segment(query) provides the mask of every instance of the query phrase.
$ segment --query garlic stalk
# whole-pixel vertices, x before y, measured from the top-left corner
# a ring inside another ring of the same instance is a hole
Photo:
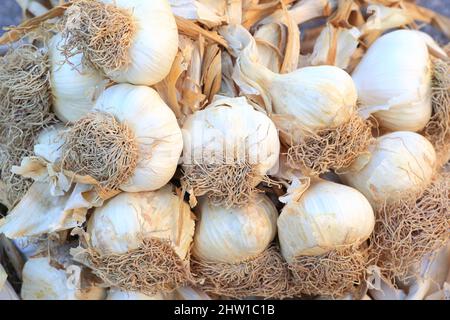
[[[21,292],[22,299],[27,300],[103,300],[105,294],[104,289],[98,287],[92,286],[82,289],[81,287],[81,273],[82,269],[78,266],[72,265],[65,268],[51,263],[47,257],[30,258],[25,264],[23,271],[23,282]]]
[[[260,64],[257,50],[254,39],[248,34],[247,43],[243,43],[244,48],[237,59],[234,79],[245,95],[259,95],[263,98],[266,109],[279,130],[282,142],[291,147],[288,152],[291,160],[291,165],[300,167],[314,175],[349,165],[356,155],[365,152],[371,139],[371,131],[368,122],[359,117],[356,111],[356,102],[357,98],[356,89],[350,76],[342,69],[332,66],[319,66],[302,68],[286,74],[278,74],[271,71]]]
[[[421,131],[430,119],[432,110],[431,105],[431,83],[432,69],[427,47],[421,36],[409,30],[398,30],[386,34],[376,40],[368,50],[354,71],[352,76],[358,92],[358,100],[364,113],[373,113],[380,126],[391,131]]]
[[[244,97],[230,98],[216,96],[215,100],[206,108],[193,114],[187,118],[182,128],[184,144],[182,163],[184,171],[182,182],[185,188],[191,195],[191,204],[196,205],[193,196],[200,196],[205,194],[215,203],[227,206],[236,205],[246,205],[255,192],[255,188],[272,169],[276,169],[280,146],[277,132],[274,123],[263,113],[255,110]]]
[[[371,146],[370,153],[359,156],[347,171],[340,175],[342,181],[363,193],[373,206],[377,207],[385,202],[391,202],[397,200],[403,196],[419,191],[423,191],[431,181],[435,167],[436,159],[436,154],[434,149],[430,142],[422,136],[416,133],[405,131],[400,131],[389,133],[377,138],[375,143]]]
[[[277,223],[278,227],[278,236],[282,255],[288,263],[293,276],[293,286],[298,294],[315,295],[325,295],[335,297],[341,296],[353,290],[355,284],[359,284],[364,277],[367,260],[367,256],[362,246],[363,242],[368,239],[374,228],[375,216],[370,204],[361,193],[354,189],[346,186],[323,180],[313,180],[309,186],[300,183],[296,178],[288,191],[288,196],[279,199],[287,203],[282,210]]]
[[[53,101],[52,109],[60,120],[65,122],[76,121],[89,112],[94,106],[96,100],[105,87],[106,81],[102,75],[97,71],[82,64],[83,54],[79,53],[67,58],[62,50],[63,40],[61,35],[57,34],[51,40],[49,44],[50,68],[50,84],[52,93]]]
[[[202,198],[198,207],[197,222],[192,251],[193,258],[191,265],[193,272],[203,283],[201,287],[205,292],[227,297],[240,298],[250,296],[263,296],[268,298],[281,296],[285,293],[287,286],[287,273],[280,257],[274,247],[269,247],[276,234],[277,211],[270,199],[259,193],[250,204],[240,208],[235,207],[229,208],[217,206],[206,198]]]
[[[65,55],[69,57],[73,55],[73,49],[83,53],[83,62],[101,71],[109,78],[116,82],[124,82],[139,85],[152,85],[162,80],[169,72],[177,52],[178,36],[176,23],[169,4],[167,0],[94,0],[76,0],[66,11],[61,23],[63,27],[62,34],[65,41],[64,46]]]
[[[79,248],[72,253],[76,259],[88,265],[106,284],[125,291],[132,291],[151,296],[159,292],[171,291],[186,283],[190,276],[187,268],[189,263],[189,252],[194,230],[194,220],[188,205],[184,203],[180,195],[174,194],[172,185],[168,185],[154,192],[122,193],[106,202],[104,206],[95,209],[87,225],[88,238],[84,248]]]

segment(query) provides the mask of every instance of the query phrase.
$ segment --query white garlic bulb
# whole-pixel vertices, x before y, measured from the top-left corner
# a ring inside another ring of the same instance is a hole
[[[165,185],[174,175],[183,146],[183,138],[175,116],[171,109],[166,105],[155,90],[144,86],[135,86],[128,84],[119,84],[105,90],[97,101],[93,111],[105,112],[114,116],[116,120],[127,125],[134,134],[134,139],[138,147],[138,156],[137,165],[130,179],[120,186],[121,190],[131,192],[149,191],[158,189]]]
[[[56,34],[51,40],[49,45],[50,67],[50,83],[53,100],[53,110],[59,119],[64,122],[73,121],[77,120],[87,113],[94,107],[95,101],[98,96],[105,88],[106,82],[103,76],[97,71],[82,64],[82,53],[79,53],[67,59],[63,54],[60,47],[63,42],[60,34]]]
[[[312,183],[299,197],[291,199],[284,207],[278,219],[278,236],[281,248],[281,253],[288,263],[292,262],[296,257],[307,255],[315,256],[323,254],[340,246],[356,244],[360,244],[368,238],[373,231],[375,220],[373,209],[365,197],[355,189],[329,181],[319,180]]]
[[[386,34],[377,39],[368,50],[352,74],[358,93],[358,99],[361,104],[361,108],[373,113],[380,125],[385,128],[394,131],[421,131],[430,119],[432,110],[431,103],[431,84],[432,68],[426,43],[420,35],[413,31],[405,30],[398,30]]]
[[[102,254],[114,253],[122,254],[139,247],[145,237],[157,238],[170,241],[175,252],[183,261],[189,252],[194,232],[194,221],[188,205],[178,196],[173,193],[171,184],[166,186],[157,191],[151,192],[130,193],[124,192],[111,199],[100,208],[96,208],[88,223],[87,230],[90,236],[90,241],[93,247]]]
[[[402,195],[417,191],[423,191],[427,185],[431,182],[436,162],[436,153],[431,143],[424,137],[416,133],[405,131],[399,131],[383,135],[378,138],[373,146],[370,154],[360,156],[345,173],[340,176],[342,181],[348,185],[355,188],[365,195],[370,202],[374,206],[385,201],[389,202],[397,199]]]
[[[238,263],[253,258],[263,252],[274,238],[276,234],[276,222],[278,215],[277,211],[270,199],[263,195],[259,194],[252,203],[246,207],[225,209],[227,208],[211,205],[207,199],[202,199],[200,202],[198,220],[194,238],[193,255],[198,259],[210,262]]]
[[[111,289],[108,293],[106,300],[166,300],[165,295],[158,293],[152,296],[150,296],[137,292],[132,292],[119,290],[115,289]]]
[[[80,44],[80,39],[84,40],[86,45],[84,54],[95,64],[97,68],[102,70],[106,76],[116,82],[123,83],[129,83],[137,85],[152,85],[162,80],[169,72],[176,55],[178,47],[178,34],[175,19],[167,0],[96,0],[96,2],[107,5],[102,7],[88,2],[76,3],[66,10],[66,18],[65,31],[69,36],[68,40],[73,42],[75,47]],[[108,20],[117,22],[113,25],[118,33],[124,33],[118,37],[112,30],[103,30],[98,26],[108,27]],[[124,57],[110,56],[114,49]],[[112,59],[122,60],[119,65],[110,63]],[[91,42],[100,43],[99,47],[90,47]],[[104,16],[107,18],[101,18],[100,13]],[[83,15],[88,15],[82,19]]]
[[[261,59],[254,39],[249,34],[244,47],[237,60],[235,75],[235,80],[245,94],[260,94],[263,98],[267,109],[275,114],[292,116],[291,122],[295,120],[303,131],[312,132],[321,129],[339,126],[349,120],[355,109],[357,97],[356,88],[350,75],[336,66],[318,66],[301,68],[286,74],[275,73],[264,67],[261,63]]]
[[[184,123],[182,130],[184,142],[183,155],[183,165],[198,164],[212,164],[233,163],[240,160],[246,160],[253,165],[258,175],[263,176],[277,165],[280,147],[277,131],[273,122],[263,113],[255,110],[244,97],[230,98],[216,96],[216,98],[208,107],[189,116]],[[254,183],[259,183],[261,179]]]
[[[45,257],[39,258],[31,258],[25,263],[23,271],[23,282],[21,292],[22,299],[27,300],[101,300],[104,296],[104,290],[97,287],[91,287],[86,290],[82,290],[76,287],[80,284],[78,279],[72,279],[73,275],[68,274],[67,269],[59,269],[49,264],[49,259]]]

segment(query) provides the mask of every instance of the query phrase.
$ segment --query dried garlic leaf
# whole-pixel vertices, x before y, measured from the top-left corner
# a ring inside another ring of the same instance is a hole
[[[203,89],[203,93],[206,97],[208,101],[212,101],[213,97],[219,92],[221,85],[222,71],[221,56],[221,52],[219,47],[216,43],[207,47],[205,53],[203,60],[202,73],[202,82],[204,87]]]
[[[29,32],[37,28],[44,22],[50,19],[62,16],[67,8],[71,6],[72,3],[67,3],[62,5],[55,7],[44,14],[40,16],[26,20],[18,26],[9,29],[9,31],[4,34],[0,38],[0,45],[9,44],[7,43],[12,43],[20,39]]]
[[[228,47],[226,42],[217,32],[213,31],[209,31],[203,28],[191,21],[178,16],[176,16],[176,21],[178,28],[179,33],[183,34],[192,38],[198,38],[199,34],[210,40],[216,42],[226,48]]]
[[[355,27],[349,29],[337,27],[337,28],[330,24],[326,24],[328,25],[323,29],[316,42],[311,58],[311,65],[334,65],[344,69],[348,66],[350,61],[356,50],[359,42],[360,31]]]

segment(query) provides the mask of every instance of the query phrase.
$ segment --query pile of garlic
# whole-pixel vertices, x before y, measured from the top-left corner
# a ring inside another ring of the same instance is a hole
[[[0,121],[0,201],[9,211],[0,218],[0,248],[9,247],[8,275],[0,263],[0,299],[115,300],[306,299],[449,299],[450,193],[450,52],[417,28],[417,21],[435,24],[448,38],[450,19],[416,5],[413,1],[368,1],[294,0],[290,1],[242,0],[90,0],[52,1],[18,1],[24,11],[25,23],[0,37],[0,44],[15,43],[0,60],[0,112],[7,120]],[[11,287],[11,279],[21,279],[20,286]],[[305,22],[317,22],[314,28]]]

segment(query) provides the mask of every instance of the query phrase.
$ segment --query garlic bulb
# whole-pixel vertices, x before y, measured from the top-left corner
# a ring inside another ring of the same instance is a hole
[[[276,233],[276,229],[277,211],[270,199],[262,195],[258,195],[254,203],[248,205],[247,207],[226,209],[227,208],[215,206],[205,199],[200,202],[199,209],[198,221],[195,233],[193,249],[193,255],[197,258],[201,260],[213,262],[238,263],[249,259],[258,255],[263,252],[274,238]]]
[[[176,23],[169,4],[167,0],[98,0],[94,1],[84,0],[78,0],[65,12],[63,36],[66,42],[66,49],[77,49],[82,51],[87,62],[103,72],[106,76],[116,82],[140,85],[152,85],[162,80],[169,72],[177,52],[178,36]]]
[[[422,136],[416,133],[404,131],[399,131],[383,135],[378,138],[369,155],[361,155],[352,165],[347,172],[340,176],[343,182],[355,188],[365,195],[374,207],[381,202],[387,201],[389,202],[416,191],[422,191],[431,181],[435,167],[436,157],[435,150],[429,141]]]
[[[0,265],[0,301],[3,300],[19,300],[19,299],[15,291],[7,280],[7,276],[6,272],[1,264]]]
[[[154,192],[122,193],[111,199],[102,207],[96,208],[88,223],[87,229],[90,243],[89,247],[72,253],[76,259],[90,266],[102,280],[124,291],[138,292],[152,297],[158,292],[162,293],[171,292],[179,286],[186,285],[189,277],[188,265],[190,249],[194,232],[194,220],[188,204],[183,202],[182,196],[173,194],[172,185],[168,185]]]
[[[159,293],[152,296],[148,296],[144,294],[136,292],[130,292],[112,289],[108,292],[108,294],[106,300],[166,300],[163,294]]]
[[[282,255],[288,262],[292,262],[295,257],[307,255],[317,256],[341,246],[361,243],[369,237],[374,227],[375,219],[373,211],[369,203],[361,193],[352,188],[325,180],[321,180],[312,184],[298,199],[293,199],[286,204],[282,211],[278,220],[278,236],[280,243]]]
[[[362,108],[369,112],[373,112],[380,125],[388,130],[397,131],[405,130],[410,131],[419,131],[424,128],[430,118],[432,110],[431,105],[431,83],[432,69],[426,43],[421,36],[410,30],[399,30],[385,34],[374,42],[352,74],[358,93],[358,98]]]
[[[336,170],[344,168],[352,162],[357,155],[365,152],[372,137],[369,123],[358,115],[356,106],[357,94],[352,78],[343,70],[334,66],[317,66],[301,68],[286,74],[275,73],[264,67],[255,41],[249,33],[242,28],[238,30],[244,48],[238,56],[233,77],[243,93],[250,96],[254,100],[262,99],[266,109],[279,130],[282,142],[288,146],[289,165],[294,168],[302,169],[307,175],[314,176],[326,172],[332,169]]]
[[[61,35],[57,34],[51,40],[49,46],[50,68],[50,84],[53,100],[52,108],[58,118],[64,122],[75,121],[79,119],[87,113],[94,107],[95,101],[99,94],[104,90],[106,82],[101,74],[97,71],[82,64],[83,54],[79,53],[67,59],[64,55],[61,48],[63,41]]]
[[[79,279],[73,279],[73,275],[68,274],[68,270],[59,269],[51,265],[46,257],[40,258],[31,258],[25,263],[23,271],[23,282],[21,292],[22,299],[27,300],[98,300],[103,299],[104,290],[96,287],[90,287],[86,292],[76,287],[79,285]]]
[[[215,203],[224,203],[228,205],[245,205],[254,190],[254,188],[272,169],[276,170],[280,146],[278,135],[274,123],[263,113],[255,110],[244,97],[230,98],[216,96],[215,100],[203,110],[196,112],[187,118],[182,128],[184,144],[183,153],[183,168],[185,172],[184,182],[188,185],[187,190],[198,196],[205,194],[213,198]]]
[[[304,179],[306,183],[301,184],[298,179],[294,179],[292,184],[288,189],[288,195],[279,200],[287,203],[278,218],[278,236],[282,255],[288,264],[291,275],[291,291],[296,295],[329,296],[333,298],[339,298],[354,292],[364,279],[368,261],[368,256],[362,244],[369,238],[374,228],[375,220],[373,209],[365,197],[355,189],[329,181],[318,179],[312,180]]]
[[[96,208],[88,223],[88,231],[93,248],[103,253],[111,253],[122,254],[139,247],[143,238],[150,237],[171,241],[174,250],[180,259],[184,260],[188,254],[194,231],[194,223],[189,208],[177,195],[173,194],[171,185],[167,185],[156,192],[122,193],[111,199],[102,207]]]
[[[158,189],[165,185],[174,175],[183,146],[182,135],[174,114],[153,89],[143,86],[135,86],[128,84],[119,84],[105,90],[98,99],[92,113],[75,123],[73,129],[69,129],[70,142],[65,135],[66,142],[62,149],[62,158],[68,160],[64,150],[68,151],[73,158],[64,168],[82,174],[89,175],[98,180],[103,178],[111,182],[112,174],[103,171],[112,169],[117,164],[116,170],[120,177],[113,183],[123,191],[132,192],[149,191]],[[123,158],[126,164],[118,161],[111,162],[112,152],[118,152],[115,156]],[[92,157],[105,165],[96,164],[90,165]],[[88,157],[88,152],[94,153]],[[118,134],[113,133],[116,129]],[[126,151],[131,154],[125,155]]]
[[[191,269],[194,276],[198,278],[202,290],[207,294],[237,298],[245,298],[251,296],[270,298],[278,298],[286,296],[288,288],[288,270],[276,246],[270,245],[276,234],[276,222],[278,214],[274,204],[265,195],[257,194],[252,201],[243,207],[234,207],[228,208],[214,205],[208,198],[201,198],[198,210],[198,219],[192,251]]]
[[[238,81],[243,82],[257,90],[263,97],[267,108],[277,114],[290,116],[295,120],[303,131],[312,132],[321,129],[339,126],[349,120],[355,109],[357,98],[356,88],[351,77],[343,70],[334,66],[318,66],[301,68],[286,74],[277,74],[264,67],[260,64],[254,41],[250,41],[237,60],[237,64],[239,75]]]

